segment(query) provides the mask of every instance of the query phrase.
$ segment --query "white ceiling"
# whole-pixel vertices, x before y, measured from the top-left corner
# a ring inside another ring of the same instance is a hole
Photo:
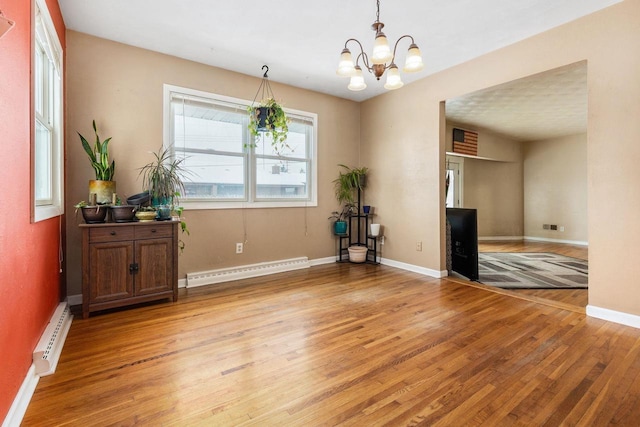
[[[200,0],[59,0],[66,26],[72,30],[258,77],[262,76],[261,65],[269,64],[271,80],[360,102],[384,92],[383,80],[378,82],[370,75],[365,76],[368,88],[360,92],[350,92],[346,87],[349,80],[335,75],[338,58],[346,40],[352,37],[361,41],[367,51],[371,51],[374,35],[371,25],[375,19],[375,2],[371,0],[326,0],[313,2],[296,0],[244,0],[240,1]],[[422,51],[426,69],[418,73],[402,75],[403,81],[408,83],[617,3],[622,0],[381,0],[380,21],[385,24],[384,30],[391,44],[404,34],[411,34]],[[408,41],[403,40],[399,47],[399,64],[403,63]]]
[[[587,103],[588,99],[586,62],[582,62],[472,93],[446,101],[446,115],[448,119],[471,128],[482,128],[491,130],[519,141],[541,140],[587,132]]]

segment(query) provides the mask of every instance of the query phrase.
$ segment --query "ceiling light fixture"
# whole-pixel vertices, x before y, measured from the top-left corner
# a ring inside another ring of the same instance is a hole
[[[372,29],[376,32],[373,50],[370,58],[372,63],[369,63],[369,56],[365,53],[362,45],[357,39],[351,38],[345,42],[345,46],[341,54],[337,72],[338,76],[351,77],[348,89],[355,91],[363,90],[367,87],[359,63],[361,58],[364,66],[369,72],[374,74],[377,80],[388,70],[386,83],[384,87],[389,90],[397,89],[403,86],[399,71],[395,61],[398,43],[405,38],[411,38],[403,72],[416,72],[422,70],[424,66],[420,51],[411,35],[402,35],[396,42],[392,53],[385,35],[382,31],[384,25],[379,19],[381,1],[377,0],[377,7],[376,20],[372,25]],[[354,64],[351,53],[347,46],[350,41],[356,42],[361,49]]]

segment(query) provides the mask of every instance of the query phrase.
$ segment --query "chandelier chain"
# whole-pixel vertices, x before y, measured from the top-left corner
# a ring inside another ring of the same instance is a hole
[[[380,0],[377,0],[377,9],[376,18],[376,22],[377,22],[381,21],[379,20],[380,10]]]

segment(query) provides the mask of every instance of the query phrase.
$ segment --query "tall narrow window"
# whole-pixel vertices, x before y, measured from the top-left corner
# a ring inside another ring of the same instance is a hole
[[[34,86],[33,106],[34,110],[33,179],[34,209],[34,222],[63,214],[62,195],[63,191],[62,136],[62,49],[44,0],[37,0],[35,10],[35,24],[33,70]]]
[[[247,109],[251,102],[193,90],[165,85],[165,145],[171,148],[175,156],[184,158],[184,166],[190,172],[185,184],[186,193],[180,200],[186,208],[205,209],[210,208],[312,206],[317,205],[314,179],[316,166],[315,141],[316,115],[298,111],[287,111],[290,122],[286,149],[275,152],[268,134],[253,137],[248,129],[249,116]]]

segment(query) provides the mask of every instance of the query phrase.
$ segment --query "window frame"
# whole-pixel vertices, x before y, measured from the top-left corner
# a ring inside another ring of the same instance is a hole
[[[33,10],[32,43],[32,76],[31,80],[32,90],[31,109],[33,119],[31,123],[31,183],[32,205],[32,222],[37,222],[59,216],[64,214],[64,171],[63,167],[64,101],[64,71],[63,50],[52,19],[45,0],[35,0]],[[48,157],[48,161],[50,170],[47,178],[51,198],[37,200],[36,163],[38,156],[36,139],[39,125],[43,126],[49,133],[50,141],[47,147],[50,151]],[[38,78],[42,79],[44,97],[40,106],[40,95],[37,90],[40,85]],[[46,66],[38,67],[38,58],[43,56],[49,60]],[[38,34],[39,21],[44,34]],[[41,45],[39,38],[44,38],[45,45]]]
[[[317,206],[317,171],[318,167],[317,152],[317,133],[318,121],[317,114],[288,108],[284,108],[286,113],[303,118],[312,122],[311,141],[307,140],[309,157],[296,159],[291,159],[298,161],[308,161],[311,170],[308,174],[309,183],[308,188],[308,197],[303,200],[256,198],[256,160],[258,156],[253,147],[247,146],[243,149],[245,163],[245,190],[246,198],[236,200],[232,199],[212,200],[191,200],[184,198],[180,198],[180,204],[187,210],[255,208],[311,207]],[[173,151],[172,130],[173,117],[171,105],[172,93],[201,98],[216,102],[240,105],[245,109],[252,105],[251,101],[168,84],[163,85],[163,146]],[[244,134],[252,138],[248,130]],[[247,140],[248,143],[253,140]]]

